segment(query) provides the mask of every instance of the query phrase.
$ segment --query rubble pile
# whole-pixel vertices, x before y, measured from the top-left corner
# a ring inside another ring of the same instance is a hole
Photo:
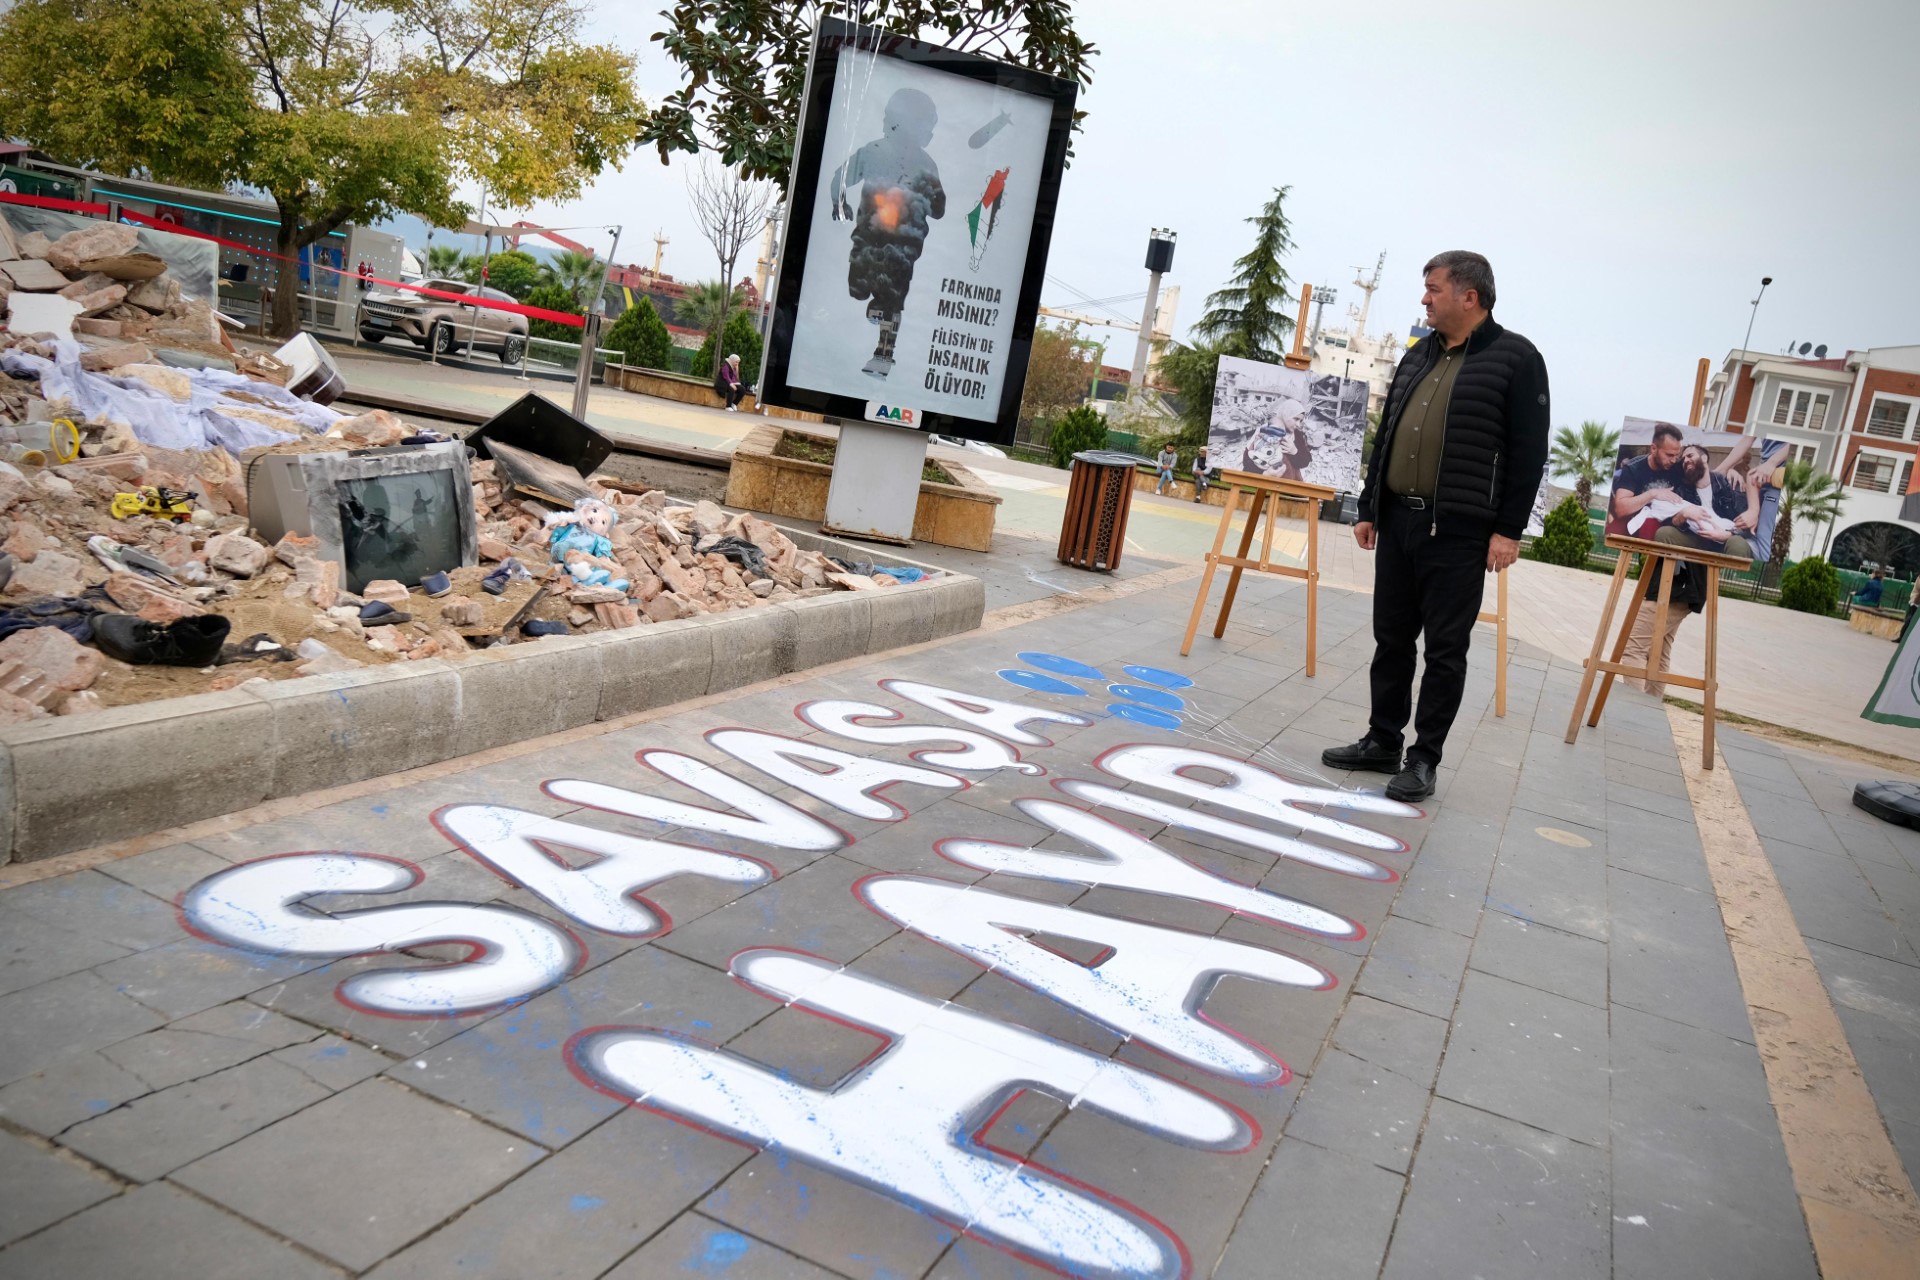
[[[552,548],[562,508],[511,486],[493,461],[468,462],[480,564],[448,568],[444,589],[431,596],[417,583],[370,581],[358,595],[346,589],[340,563],[319,557],[317,540],[291,533],[269,546],[248,522],[247,463],[264,452],[388,448],[416,435],[405,421],[381,409],[350,417],[290,394],[274,357],[234,346],[206,303],[186,302],[111,223],[47,242],[44,236],[10,237],[0,221],[0,305],[10,322],[0,334],[0,724],[298,676],[429,657],[454,658],[531,635],[618,630],[843,590],[883,590],[919,571],[882,572],[802,549],[770,522],[589,478],[585,487],[616,514],[600,558]],[[131,614],[160,628],[214,614],[230,623],[227,642],[212,666],[132,665],[101,653],[91,622],[107,614]],[[71,311],[69,326],[27,327]],[[66,307],[16,303],[22,298],[59,299]],[[204,447],[169,447],[197,434]]]

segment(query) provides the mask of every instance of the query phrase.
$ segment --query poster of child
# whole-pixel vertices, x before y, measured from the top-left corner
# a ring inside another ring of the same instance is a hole
[[[1364,382],[1233,357],[1220,358],[1208,442],[1210,455],[1223,467],[1320,485],[1347,492],[1358,492],[1366,424],[1367,387]]]

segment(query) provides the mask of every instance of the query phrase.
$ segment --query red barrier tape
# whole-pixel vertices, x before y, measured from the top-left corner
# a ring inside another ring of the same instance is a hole
[[[347,280],[359,281],[480,308],[503,311],[577,328],[584,328],[584,317],[552,310],[428,288],[338,268],[323,263],[310,261],[309,268],[330,272]],[[205,240],[257,258],[299,265],[299,260],[268,252],[212,234],[184,227],[122,207],[121,216],[130,221],[159,231]],[[110,213],[108,205],[12,193],[0,192],[0,203],[12,203],[60,211],[102,215]]]

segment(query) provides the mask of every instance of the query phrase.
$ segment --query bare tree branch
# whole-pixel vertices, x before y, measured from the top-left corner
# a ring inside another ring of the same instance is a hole
[[[736,171],[707,158],[688,180],[689,206],[705,237],[712,243],[722,270],[722,283],[730,288],[734,283],[734,269],[745,246],[761,233],[778,205],[779,191],[771,182],[745,180]]]

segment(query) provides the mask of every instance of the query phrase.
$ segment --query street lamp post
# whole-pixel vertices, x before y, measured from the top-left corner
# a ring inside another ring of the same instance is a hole
[[[1766,288],[1771,284],[1772,280],[1771,276],[1763,276],[1761,282],[1761,288],[1755,299],[1752,299],[1749,325],[1741,350],[1743,357],[1750,342],[1754,321],[1757,316],[1757,309]]]

